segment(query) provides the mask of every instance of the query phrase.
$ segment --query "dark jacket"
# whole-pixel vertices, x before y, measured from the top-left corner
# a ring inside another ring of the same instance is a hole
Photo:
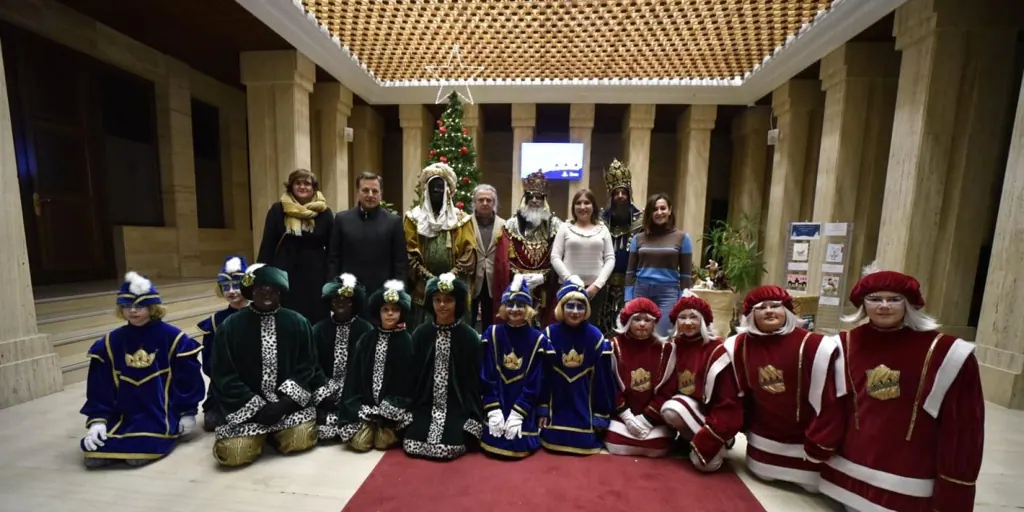
[[[332,276],[337,276],[343,273],[352,273],[370,294],[383,287],[385,281],[391,279],[406,280],[408,269],[408,259],[402,222],[402,218],[379,207],[368,213],[363,212],[358,203],[355,207],[337,214],[334,221],[328,254],[328,273]]]
[[[334,215],[329,208],[317,214],[313,231],[299,236],[285,234],[285,216],[282,204],[278,201],[269,209],[266,217],[262,239],[257,257],[257,261],[283,270],[288,273],[289,292],[282,297],[281,306],[298,312],[307,318],[312,325],[327,316],[328,310],[321,297],[321,289],[329,276],[327,262],[327,249],[330,245],[329,238],[333,230]]]

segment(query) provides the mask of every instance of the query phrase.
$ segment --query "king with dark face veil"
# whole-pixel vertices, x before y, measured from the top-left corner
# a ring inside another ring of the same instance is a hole
[[[222,465],[232,467],[253,463],[261,454],[264,445],[268,440],[282,455],[311,449],[317,441],[316,411],[313,393],[317,390],[318,365],[310,325],[300,313],[280,307],[282,295],[288,293],[288,275],[283,270],[254,263],[247,270],[241,281],[242,293],[252,301],[249,306],[228,318],[216,333],[213,356],[213,387],[225,415],[223,424],[217,427],[214,457]]]

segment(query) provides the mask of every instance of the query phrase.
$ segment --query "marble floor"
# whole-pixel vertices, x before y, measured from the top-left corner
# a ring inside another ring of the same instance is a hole
[[[279,457],[271,450],[254,466],[227,472],[216,467],[211,455],[212,434],[201,433],[197,438],[180,445],[170,457],[144,468],[87,471],[82,464],[78,441],[85,431],[78,411],[84,399],[84,384],[75,384],[60,393],[0,411],[0,511],[22,512],[81,511],[125,512],[213,510],[220,512],[246,512],[283,509],[307,512],[339,512],[380,459],[381,453],[355,454],[331,445],[294,457]],[[989,404],[987,411],[985,459],[979,479],[976,510],[993,512],[1024,509],[1024,431],[1024,411],[1012,411]],[[769,512],[841,510],[824,498],[808,495],[788,485],[771,485],[758,481],[740,469],[741,478]],[[745,443],[741,437],[730,454],[732,467],[741,468]]]

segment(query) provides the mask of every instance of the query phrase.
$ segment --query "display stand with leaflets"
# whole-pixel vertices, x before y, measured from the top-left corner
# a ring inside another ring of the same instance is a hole
[[[824,223],[822,229],[822,235],[818,241],[818,248],[812,255],[812,264],[817,267],[817,271],[809,272],[810,278],[809,287],[814,287],[818,292],[818,313],[816,331],[828,334],[837,334],[840,329],[840,319],[844,313],[850,274],[850,252],[852,248],[853,223]]]
[[[783,286],[794,297],[794,312],[804,319],[806,328],[813,330],[817,323],[817,295],[811,294],[817,289],[809,286],[809,271],[812,252],[821,236],[822,225],[818,223],[803,223],[789,223],[787,234],[787,242],[783,273],[786,277]]]

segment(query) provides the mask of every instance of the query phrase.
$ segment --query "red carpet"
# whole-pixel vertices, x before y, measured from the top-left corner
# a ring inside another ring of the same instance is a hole
[[[735,473],[726,471],[710,475],[699,474],[682,459],[636,459],[631,457],[604,455],[585,457],[558,456],[541,451],[522,461],[501,461],[490,459],[479,453],[470,454],[448,464],[409,458],[401,450],[390,450],[383,458],[344,508],[344,512],[474,510],[489,512],[536,512],[550,510],[567,511],[682,512],[689,511],[716,512],[765,511]]]

